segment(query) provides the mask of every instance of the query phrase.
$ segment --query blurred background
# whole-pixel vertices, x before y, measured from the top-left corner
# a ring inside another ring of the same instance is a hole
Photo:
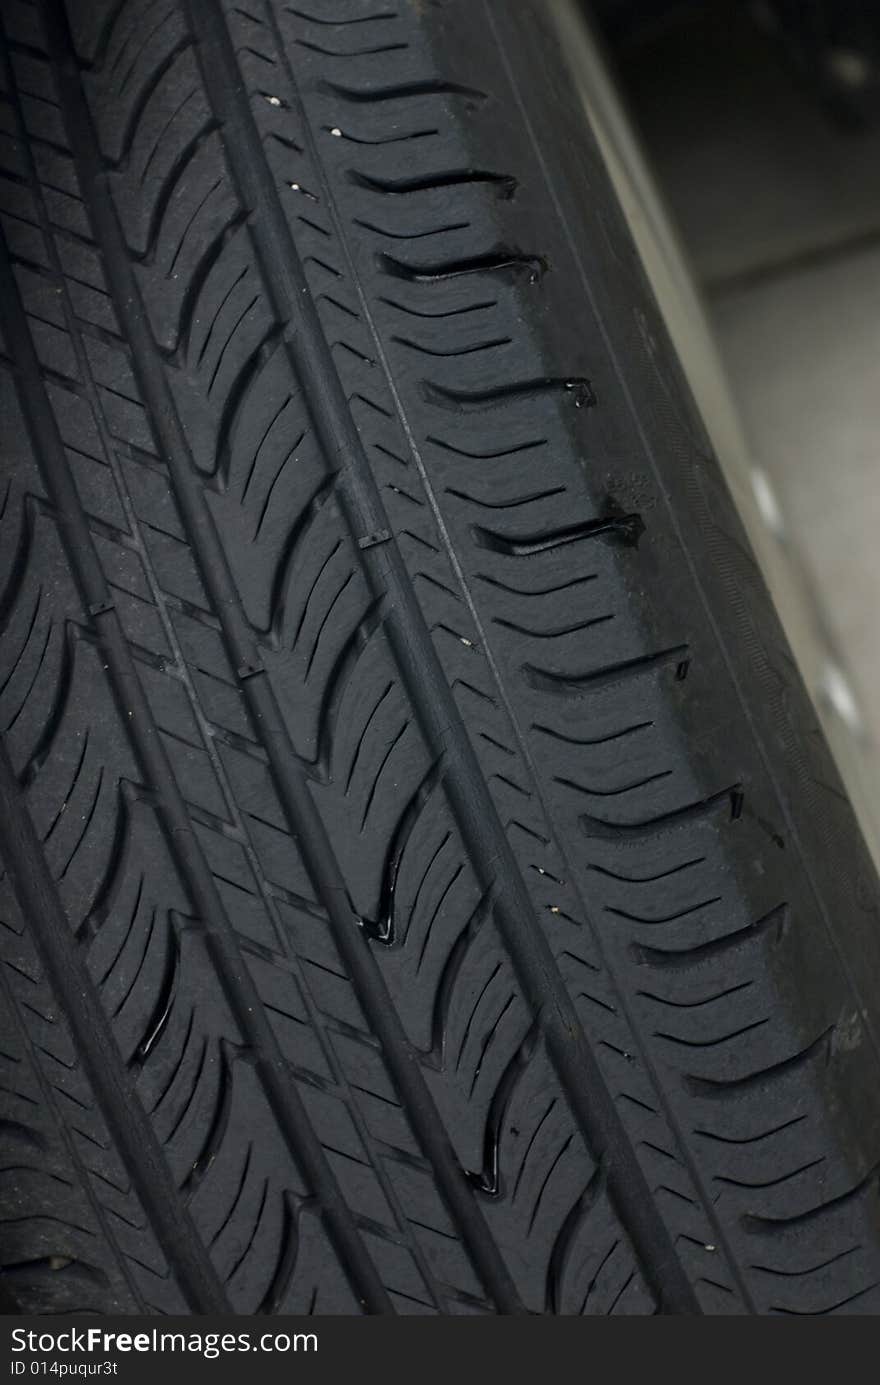
[[[841,760],[851,760],[869,813],[880,822],[880,260],[880,0],[593,0],[590,9],[621,98],[702,303],[726,376],[747,453],[746,469],[756,511],[784,550],[789,576],[809,610],[812,691],[832,720]]]

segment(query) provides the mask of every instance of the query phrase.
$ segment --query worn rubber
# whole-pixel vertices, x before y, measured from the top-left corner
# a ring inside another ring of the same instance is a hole
[[[880,1308],[879,886],[656,313],[542,3],[458,0],[5,0],[0,141],[2,424],[0,887],[0,1286],[23,1311],[644,1314],[877,1312]]]

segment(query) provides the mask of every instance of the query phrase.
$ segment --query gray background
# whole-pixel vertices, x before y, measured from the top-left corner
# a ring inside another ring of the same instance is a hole
[[[880,253],[880,125],[853,133],[841,129],[781,65],[771,43],[756,30],[739,4],[719,0],[696,14],[687,10],[622,48],[616,59],[624,96],[703,293],[744,423],[754,462],[770,476],[816,603],[846,667],[868,739],[880,746]]]

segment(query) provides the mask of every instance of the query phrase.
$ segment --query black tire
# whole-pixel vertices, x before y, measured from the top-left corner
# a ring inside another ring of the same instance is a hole
[[[880,1310],[879,886],[665,336],[541,0],[295,0],[30,0],[4,0],[2,200],[3,492],[0,806],[6,871],[0,896],[2,1277],[9,1299],[27,1312],[800,1313]]]

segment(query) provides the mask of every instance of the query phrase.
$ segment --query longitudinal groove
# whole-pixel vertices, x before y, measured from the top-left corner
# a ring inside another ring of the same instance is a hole
[[[459,1224],[479,1274],[500,1312],[511,1314],[523,1311],[510,1277],[456,1161],[448,1139],[367,945],[346,902],[345,888],[325,830],[311,797],[305,768],[293,748],[270,683],[263,675],[258,648],[245,616],[200,487],[161,362],[150,337],[140,295],[112,203],[95,190],[103,188],[102,163],[71,51],[66,21],[57,3],[51,5],[53,39],[69,123],[75,131],[83,185],[93,191],[92,208],[96,231],[103,248],[108,276],[117,288],[118,301],[141,380],[141,388],[163,446],[179,504],[209,593],[218,612],[234,668],[250,670],[241,687],[255,724],[266,729],[266,747],[278,794],[310,875],[326,907],[342,954],[424,1149],[433,1164],[439,1187]],[[390,1304],[343,1203],[307,1119],[285,1075],[280,1058],[272,1094],[276,1112],[283,1123],[287,1090],[287,1135],[292,1142],[299,1136],[313,1151],[315,1165],[308,1169],[331,1221],[344,1263],[352,1270],[365,1302],[374,1311],[387,1311]],[[269,1030],[255,996],[249,1010],[253,1023]],[[289,299],[277,316],[284,321],[288,317]],[[208,870],[204,886],[216,892]],[[326,452],[331,458],[340,455],[338,448]]]
[[[391,594],[385,626],[429,745],[446,754],[448,791],[483,888],[497,888],[497,918],[519,977],[536,1008],[557,1071],[594,1155],[607,1163],[611,1192],[663,1311],[698,1313],[697,1300],[658,1212],[547,943],[532,924],[533,908],[429,636],[396,542],[391,542],[363,551],[363,563],[372,587]],[[349,458],[349,466],[339,474],[338,489],[354,534],[388,531],[388,524],[375,482],[336,370],[261,146],[224,19],[210,0],[191,0],[188,6],[202,51],[206,85],[225,136],[231,165],[244,202],[258,209],[251,225],[278,316],[295,319],[289,342],[318,433],[329,456]]]
[[[48,489],[55,502],[73,570],[100,637],[120,703],[127,708],[131,739],[169,825],[169,838],[200,914],[229,1003],[255,1054],[268,1097],[294,1158],[320,1201],[331,1234],[362,1301],[372,1312],[388,1312],[392,1308],[303,1108],[240,953],[213,878],[197,844],[191,821],[141,686],[132,656],[106,584],[67,463],[55,420],[42,384],[32,341],[5,252],[0,263],[8,298],[17,308],[17,360],[29,362],[29,369],[21,371],[22,399]],[[69,54],[61,18],[56,17],[54,40],[67,97],[72,102],[67,114],[82,133],[87,117],[84,106],[76,106],[79,79]],[[171,1245],[182,1239],[181,1253],[193,1258],[200,1244],[174,1191],[172,1199],[166,1192],[161,1204],[169,1210],[157,1229],[174,1235]],[[223,1292],[200,1311],[229,1311]],[[88,985],[80,988],[79,1003],[98,1009]],[[124,1103],[133,1111],[137,1101],[133,1096]],[[181,1239],[180,1226],[189,1228]]]
[[[68,1160],[77,1180],[86,1192],[89,1205],[108,1242],[112,1247],[116,1263],[135,1304],[141,1312],[149,1312],[149,1307],[140,1290],[110,1225],[108,1214],[95,1193],[88,1169],[77,1148],[73,1132],[66,1127],[60,1114],[58,1095],[41,1069],[38,1045],[27,1029],[5,976],[0,971],[0,1002],[18,1031],[22,1047],[28,1051],[38,1086],[29,1094],[34,1098],[39,1091],[40,1098],[53,1110],[55,1123],[61,1133]],[[20,813],[26,814],[22,793],[13,776],[10,792],[18,800]],[[5,750],[0,742],[5,767],[0,773],[7,783],[11,770]],[[16,1302],[5,1303],[0,1297],[0,1313],[12,1313],[17,1311]],[[8,854],[4,859],[4,868],[12,870]],[[4,1271],[0,1269],[0,1279]]]
[[[4,857],[20,906],[29,918],[44,967],[58,998],[71,997],[64,1011],[107,1125],[114,1138],[142,1204],[193,1312],[200,1313],[228,1313],[230,1304],[193,1228],[157,1141],[120,1062],[117,1047],[84,966],[42,853],[42,849],[4,746],[0,740],[0,808],[5,826]],[[0,260],[0,281],[5,291],[6,327],[24,354],[20,359],[27,366],[27,341],[21,339],[7,287],[8,264],[4,252]]]

